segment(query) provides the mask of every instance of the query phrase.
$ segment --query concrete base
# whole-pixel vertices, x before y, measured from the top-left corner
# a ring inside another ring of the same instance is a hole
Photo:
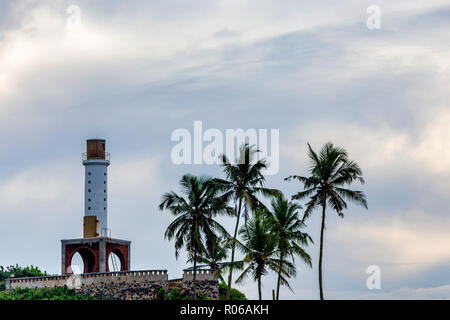
[[[81,255],[84,265],[83,273],[92,273],[113,271],[108,269],[108,258],[112,252],[116,254],[119,257],[121,265],[121,271],[126,271],[130,270],[130,251],[131,241],[101,237],[95,238],[67,239],[61,241],[61,275],[73,274],[73,271],[71,267],[71,262],[73,255],[77,252]]]

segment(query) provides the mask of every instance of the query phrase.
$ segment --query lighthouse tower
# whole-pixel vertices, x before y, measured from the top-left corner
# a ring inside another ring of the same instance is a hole
[[[110,164],[110,156],[105,150],[105,140],[101,139],[89,139],[87,142],[87,152],[83,153],[83,164],[85,167],[85,207],[84,230],[84,237],[95,237],[99,235],[102,237],[108,237],[109,233],[107,222],[107,212],[108,208],[107,203],[107,169]]]
[[[82,155],[82,162],[85,168],[85,186],[84,191],[85,197],[84,206],[83,229],[83,238],[69,239],[61,240],[61,273],[64,275],[73,273],[72,259],[75,253],[79,253],[83,261],[82,273],[89,273],[127,271],[130,269],[130,253],[131,241],[116,239],[111,237],[111,233],[107,221],[107,212],[108,208],[107,203],[108,196],[107,191],[108,166],[110,165],[110,157],[105,148],[105,140],[101,139],[89,139],[87,142],[87,150]],[[109,266],[108,261],[111,256],[112,267]]]

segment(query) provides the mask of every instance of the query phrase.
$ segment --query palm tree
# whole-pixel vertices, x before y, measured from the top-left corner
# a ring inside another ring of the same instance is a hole
[[[256,197],[257,193],[266,196],[274,196],[281,193],[278,190],[265,188],[265,178],[262,171],[268,167],[264,158],[256,161],[255,156],[259,151],[253,146],[246,144],[240,146],[239,158],[236,164],[231,164],[226,155],[221,155],[222,165],[227,180],[215,179],[220,185],[234,195],[234,201],[236,220],[234,234],[232,240],[237,239],[242,206],[244,205],[244,217],[247,222],[248,216],[248,206],[254,208],[263,206]],[[231,241],[231,259],[229,268],[227,294],[225,299],[229,300],[232,281],[232,275],[234,266],[235,252],[235,241]]]
[[[196,288],[197,256],[204,244],[215,240],[218,234],[229,237],[227,231],[213,218],[219,214],[233,214],[233,210],[225,204],[229,201],[228,195],[220,194],[218,186],[214,183],[212,179],[204,176],[198,177],[188,174],[181,177],[180,184],[182,188],[183,195],[178,195],[173,191],[166,193],[162,196],[162,200],[159,206],[160,210],[168,209],[176,218],[168,227],[165,233],[165,237],[169,240],[175,239],[175,252],[176,258],[178,258],[180,249],[185,247],[192,258],[193,256],[194,267],[193,286],[194,296],[196,299]]]
[[[310,256],[304,251],[303,246],[308,246],[308,241],[313,242],[311,238],[308,234],[301,231],[305,226],[303,222],[298,219],[298,210],[302,208],[299,204],[286,200],[283,196],[279,196],[271,201],[271,211],[269,211],[269,221],[272,235],[277,239],[277,247],[280,257],[280,264],[281,268],[284,259],[289,259],[295,264],[295,256],[299,256],[305,263],[311,267],[312,265]],[[279,269],[278,276],[276,294],[276,300],[279,300],[280,285],[284,284],[289,287],[288,283],[284,283],[281,276],[281,272]]]
[[[197,262],[202,264],[197,266],[199,268],[203,268],[208,267],[216,272],[216,277],[220,278],[221,281],[225,281],[221,275],[222,269],[228,265],[228,263],[224,261],[228,258],[228,252],[230,248],[229,239],[222,237],[216,237],[212,243],[206,244],[206,246],[201,249],[197,257]],[[190,258],[187,262],[192,262],[194,258]]]
[[[308,177],[292,175],[286,178],[286,181],[293,179],[300,181],[303,185],[303,190],[294,195],[292,199],[300,200],[309,197],[309,200],[303,217],[303,221],[308,218],[312,211],[318,206],[322,206],[322,215],[320,239],[319,270],[319,277],[320,299],[323,300],[322,270],[323,248],[323,238],[325,226],[325,218],[327,203],[340,217],[344,217],[343,210],[347,208],[346,200],[361,205],[367,209],[367,201],[363,191],[354,191],[343,187],[349,185],[357,179],[364,185],[364,180],[362,176],[362,171],[357,163],[348,159],[348,155],[345,149],[335,146],[329,142],[324,145],[318,155],[308,143],[308,155],[311,162],[311,166],[309,170],[310,175]]]
[[[253,278],[258,284],[258,292],[259,300],[262,300],[262,276],[266,275],[269,270],[277,272],[283,281],[287,283],[286,277],[294,276],[296,272],[295,267],[292,263],[286,260],[284,261],[279,258],[280,253],[277,249],[278,240],[273,236],[270,222],[266,213],[263,209],[257,209],[252,218],[248,220],[246,227],[241,227],[239,233],[242,238],[242,242],[235,240],[238,247],[244,255],[243,260],[236,263],[246,266],[240,276],[236,279],[236,283],[241,283],[245,278],[251,274]]]

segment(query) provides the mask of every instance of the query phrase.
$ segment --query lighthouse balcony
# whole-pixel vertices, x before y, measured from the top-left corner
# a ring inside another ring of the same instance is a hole
[[[82,161],[97,160],[103,160],[110,161],[110,154],[109,152],[105,152],[101,154],[95,155],[90,154],[89,157],[87,152],[83,152],[85,153],[82,153]]]

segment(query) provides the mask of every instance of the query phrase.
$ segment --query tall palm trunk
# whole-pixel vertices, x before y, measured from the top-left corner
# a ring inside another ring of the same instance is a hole
[[[261,277],[259,277],[258,280],[258,288],[259,300],[262,300],[262,294],[261,281]]]
[[[235,252],[235,240],[237,237],[239,222],[241,213],[242,199],[241,197],[239,200],[239,204],[235,229],[234,234],[231,251],[231,263],[228,278],[228,285],[227,289],[226,300],[230,300],[230,293],[232,281],[232,277],[233,267]]]
[[[279,300],[279,295],[281,280],[281,273],[283,257],[283,254],[281,254],[280,257],[280,268],[278,272],[277,288],[276,295],[276,300]]]
[[[194,300],[197,300],[196,283],[197,265],[197,246],[195,246],[194,253],[194,268],[193,266],[194,271],[193,278],[193,286],[194,296]]]
[[[324,195],[323,199],[322,208],[323,206],[322,215],[321,229],[320,238],[320,244],[319,265],[319,278],[320,300],[324,300],[323,294],[322,275],[322,271],[323,251],[323,240],[325,225],[325,221],[326,201],[326,195]]]

